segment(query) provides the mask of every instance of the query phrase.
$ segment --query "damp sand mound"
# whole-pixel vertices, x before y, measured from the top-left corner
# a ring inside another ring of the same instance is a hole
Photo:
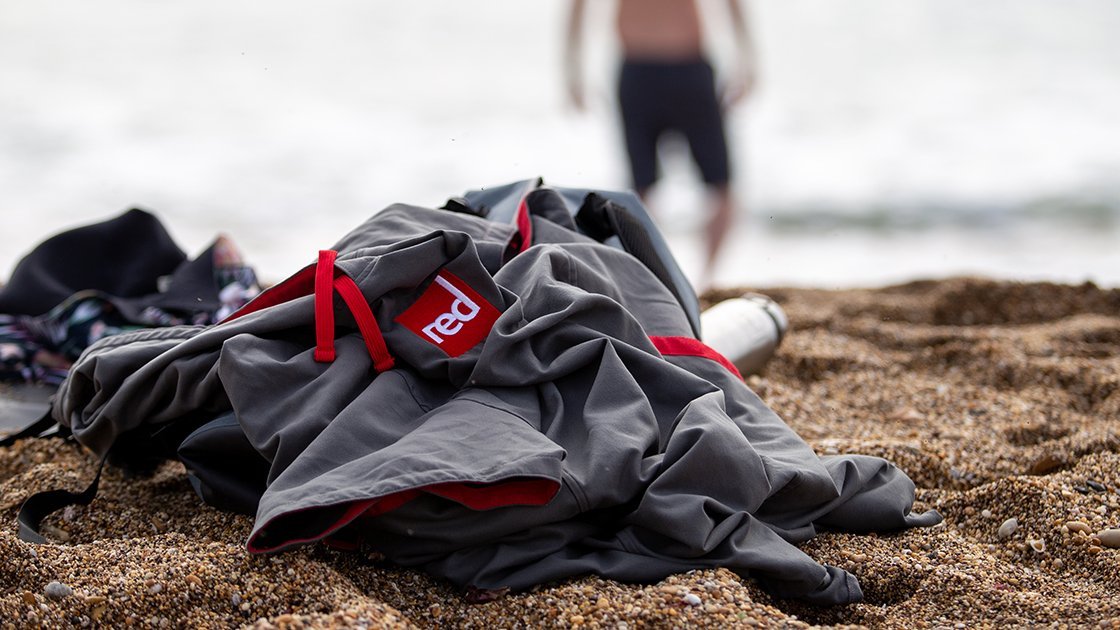
[[[315,547],[271,557],[251,557],[243,550],[251,519],[208,509],[195,497],[181,466],[168,462],[147,478],[127,478],[118,470],[107,470],[98,499],[88,508],[71,508],[51,518],[46,529],[54,545],[25,544],[15,536],[14,513],[29,492],[56,487],[82,488],[95,470],[93,458],[55,440],[26,441],[0,451],[0,626],[205,627],[608,627],[865,626],[894,628],[1029,625],[1109,625],[1120,620],[1120,536],[1120,476],[1120,291],[1078,286],[955,279],[864,290],[763,289],[787,309],[792,330],[764,375],[750,377],[749,384],[820,453],[866,453],[892,459],[918,483],[918,508],[936,507],[947,517],[941,526],[891,535],[822,534],[802,548],[816,560],[846,568],[861,579],[865,602],[825,609],[776,600],[725,569],[678,574],[654,585],[630,585],[588,577],[470,604],[460,590],[416,572],[394,568],[373,557]],[[739,290],[710,292],[707,302],[739,294]]]

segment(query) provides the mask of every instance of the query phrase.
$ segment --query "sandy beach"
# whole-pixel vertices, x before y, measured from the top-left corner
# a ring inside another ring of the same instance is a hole
[[[690,627],[856,625],[873,627],[1120,626],[1120,547],[1120,533],[1097,535],[1120,524],[1120,289],[960,278],[858,290],[755,288],[777,299],[791,319],[791,332],[763,375],[749,377],[748,384],[820,453],[860,453],[888,457],[918,484],[918,509],[937,508],[946,518],[941,526],[890,535],[823,534],[801,547],[816,560],[852,571],[861,581],[866,600],[844,607],[818,608],[772,598],[748,580],[722,569],[677,574],[657,584],[633,585],[586,577],[474,604],[461,591],[417,572],[387,566],[379,558],[316,547],[269,557],[250,557],[243,545],[252,521],[206,507],[196,497],[180,464],[167,463],[149,478],[127,478],[117,469],[107,469],[98,498],[89,507],[68,509],[47,520],[51,545],[31,545],[16,538],[15,512],[29,493],[50,488],[83,488],[96,469],[93,457],[60,440],[30,440],[0,450],[0,627],[329,627]],[[741,293],[736,289],[707,293],[707,303]]]

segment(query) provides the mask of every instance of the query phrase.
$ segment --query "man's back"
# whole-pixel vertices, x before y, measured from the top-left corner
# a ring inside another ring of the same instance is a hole
[[[695,0],[618,0],[617,29],[624,56],[628,58],[652,60],[669,60],[698,59],[702,51],[702,36],[699,12]]]

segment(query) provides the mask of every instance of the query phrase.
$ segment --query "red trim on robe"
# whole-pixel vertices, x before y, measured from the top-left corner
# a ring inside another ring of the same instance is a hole
[[[526,196],[521,199],[517,210],[516,221],[517,229],[521,236],[520,252],[524,252],[532,245],[533,235],[533,229]]]
[[[337,257],[337,252],[330,250],[320,250],[316,269],[314,285],[314,301],[316,346],[313,357],[316,362],[326,363],[333,362],[336,356],[334,344],[334,307],[333,303],[334,287],[335,261]]]
[[[734,364],[721,354],[700,340],[688,337],[651,336],[650,339],[661,354],[668,356],[694,356],[716,361],[739,379],[744,378]]]

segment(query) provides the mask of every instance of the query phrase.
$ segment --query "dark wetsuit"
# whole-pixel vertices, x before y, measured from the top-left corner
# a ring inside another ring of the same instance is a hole
[[[619,82],[619,99],[626,144],[630,160],[634,188],[639,191],[647,190],[658,177],[657,158],[657,142],[666,131],[678,131],[687,138],[692,154],[705,182],[713,185],[726,184],[730,178],[728,153],[721,111],[716,94],[713,69],[705,59],[677,61],[628,59],[623,61]]]

